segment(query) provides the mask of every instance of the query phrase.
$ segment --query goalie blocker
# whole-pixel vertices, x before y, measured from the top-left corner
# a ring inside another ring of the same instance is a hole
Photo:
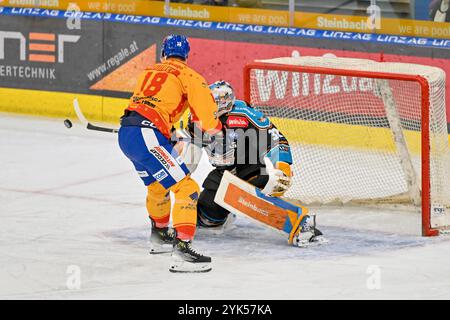
[[[214,200],[217,204],[230,211],[250,218],[256,222],[279,232],[284,235],[288,235],[288,244],[304,247],[313,244],[318,244],[326,242],[321,232],[315,226],[315,216],[309,213],[308,209],[302,206],[298,206],[283,200],[277,197],[266,196],[258,188],[235,176],[228,171],[225,171]]]

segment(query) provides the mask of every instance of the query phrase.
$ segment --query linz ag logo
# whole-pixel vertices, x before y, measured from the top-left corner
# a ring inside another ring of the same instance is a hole
[[[19,59],[22,61],[40,62],[49,63],[64,63],[65,54],[65,50],[70,43],[77,43],[81,36],[77,35],[31,32],[27,35],[20,32],[10,31],[0,31],[0,60],[5,60],[5,43],[8,42],[19,41]]]

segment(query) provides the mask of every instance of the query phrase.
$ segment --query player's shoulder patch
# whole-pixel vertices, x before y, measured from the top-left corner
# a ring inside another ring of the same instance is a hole
[[[235,104],[229,114],[229,118],[233,116],[236,117],[244,117],[247,119],[257,127],[263,129],[269,128],[271,125],[270,119],[262,112],[250,106],[245,102],[240,100],[236,100]]]
[[[233,115],[229,115],[227,118],[226,123],[227,127],[232,128],[247,128],[249,124],[249,120],[245,116]]]

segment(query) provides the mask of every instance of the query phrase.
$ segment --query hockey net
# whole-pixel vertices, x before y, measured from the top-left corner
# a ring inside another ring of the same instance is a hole
[[[255,62],[247,65],[244,72],[245,99],[272,119],[275,124],[290,142],[293,155],[293,185],[285,196],[307,205],[345,204],[367,206],[392,206],[422,213],[422,235],[436,235],[446,230],[450,223],[450,159],[445,102],[445,72],[438,68],[414,64],[379,62],[369,60],[329,57],[299,57],[295,58],[279,58]]]

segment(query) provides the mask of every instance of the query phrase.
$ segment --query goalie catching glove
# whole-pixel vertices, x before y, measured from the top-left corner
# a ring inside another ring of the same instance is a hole
[[[266,169],[269,179],[262,192],[266,195],[280,197],[289,189],[292,184],[291,176],[292,176],[290,165],[288,163],[280,161],[276,162],[275,167],[270,159],[266,157],[264,160],[266,165]]]

